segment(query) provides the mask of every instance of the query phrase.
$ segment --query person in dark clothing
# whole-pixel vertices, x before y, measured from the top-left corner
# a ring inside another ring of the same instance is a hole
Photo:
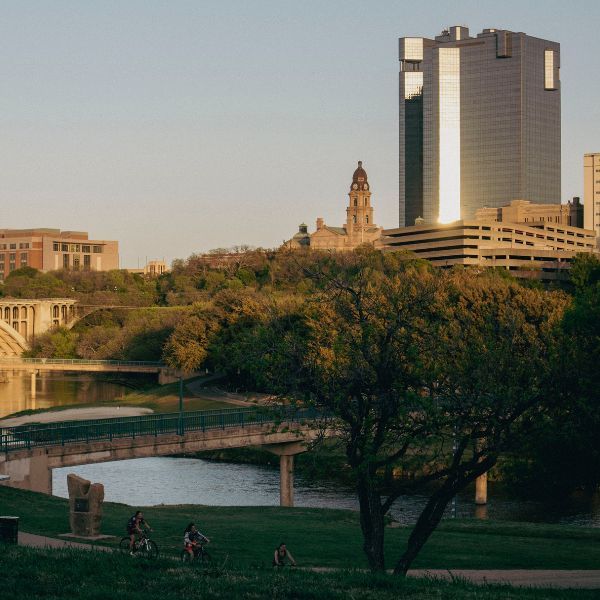
[[[273,563],[272,563],[274,567],[282,567],[286,565],[286,560],[289,560],[292,566],[296,566],[296,562],[295,560],[287,548],[285,543],[283,541],[274,551]]]

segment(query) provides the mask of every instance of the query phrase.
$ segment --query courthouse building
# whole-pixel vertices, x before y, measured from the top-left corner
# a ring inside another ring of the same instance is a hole
[[[485,207],[497,208],[512,200],[519,199],[534,203],[561,204],[560,47],[558,43],[507,30],[487,29],[472,37],[467,27],[454,26],[432,39],[417,37],[403,37],[399,41],[400,79],[399,115],[399,226],[413,226],[417,217],[429,224],[474,219],[477,209]]]
[[[346,222],[341,226],[335,226],[327,225],[321,217],[317,218],[315,232],[309,234],[307,224],[301,224],[297,233],[286,243],[287,247],[295,249],[302,248],[308,248],[320,250],[351,250],[365,243],[372,244],[381,236],[382,228],[374,224],[373,209],[371,202],[371,192],[367,174],[362,165],[362,161],[358,161],[358,168],[354,171],[348,195],[349,199],[346,209]]]
[[[60,269],[105,271],[119,268],[118,241],[90,240],[87,232],[68,231],[46,228],[34,229],[0,229],[0,280],[2,280],[13,270],[27,266],[46,272]]]

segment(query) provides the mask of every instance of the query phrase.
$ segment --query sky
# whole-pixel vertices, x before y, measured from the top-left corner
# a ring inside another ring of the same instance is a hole
[[[344,223],[348,189],[358,160],[362,160],[369,177],[376,223],[390,228],[398,225],[398,38],[406,35],[432,37],[450,25],[466,24],[474,35],[486,27],[503,28],[561,42],[562,118],[562,202],[582,192],[582,154],[600,150],[600,79],[598,75],[600,3],[591,1],[547,1],[321,0],[167,0],[45,0],[0,0],[0,71],[3,82],[0,95],[1,228],[49,227],[88,231],[94,239],[119,239],[122,268],[143,265],[146,259],[184,258],[195,252],[241,244],[274,248],[293,235],[303,220],[313,231],[316,216],[337,227]]]

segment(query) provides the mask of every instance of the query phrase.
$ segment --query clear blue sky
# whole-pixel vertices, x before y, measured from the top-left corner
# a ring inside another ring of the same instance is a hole
[[[312,228],[318,215],[334,226],[343,223],[349,183],[357,159],[363,160],[371,182],[376,223],[389,227],[397,226],[397,38],[404,35],[433,36],[448,25],[465,24],[476,34],[484,27],[501,27],[560,42],[562,55],[563,201],[582,192],[582,153],[600,150],[599,3],[588,1],[374,1],[254,0],[250,1],[4,0],[0,2],[1,75],[0,114],[0,205],[3,209],[0,227],[56,227],[89,231],[93,237],[120,240],[123,266],[136,266],[138,259],[185,257],[195,251],[243,243],[272,247],[292,235],[303,220]]]

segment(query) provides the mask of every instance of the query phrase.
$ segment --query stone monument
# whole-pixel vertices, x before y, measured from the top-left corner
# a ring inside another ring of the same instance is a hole
[[[100,537],[102,513],[102,506],[104,498],[104,486],[99,483],[92,483],[74,474],[67,475],[67,484],[69,496],[71,536],[80,537]]]

